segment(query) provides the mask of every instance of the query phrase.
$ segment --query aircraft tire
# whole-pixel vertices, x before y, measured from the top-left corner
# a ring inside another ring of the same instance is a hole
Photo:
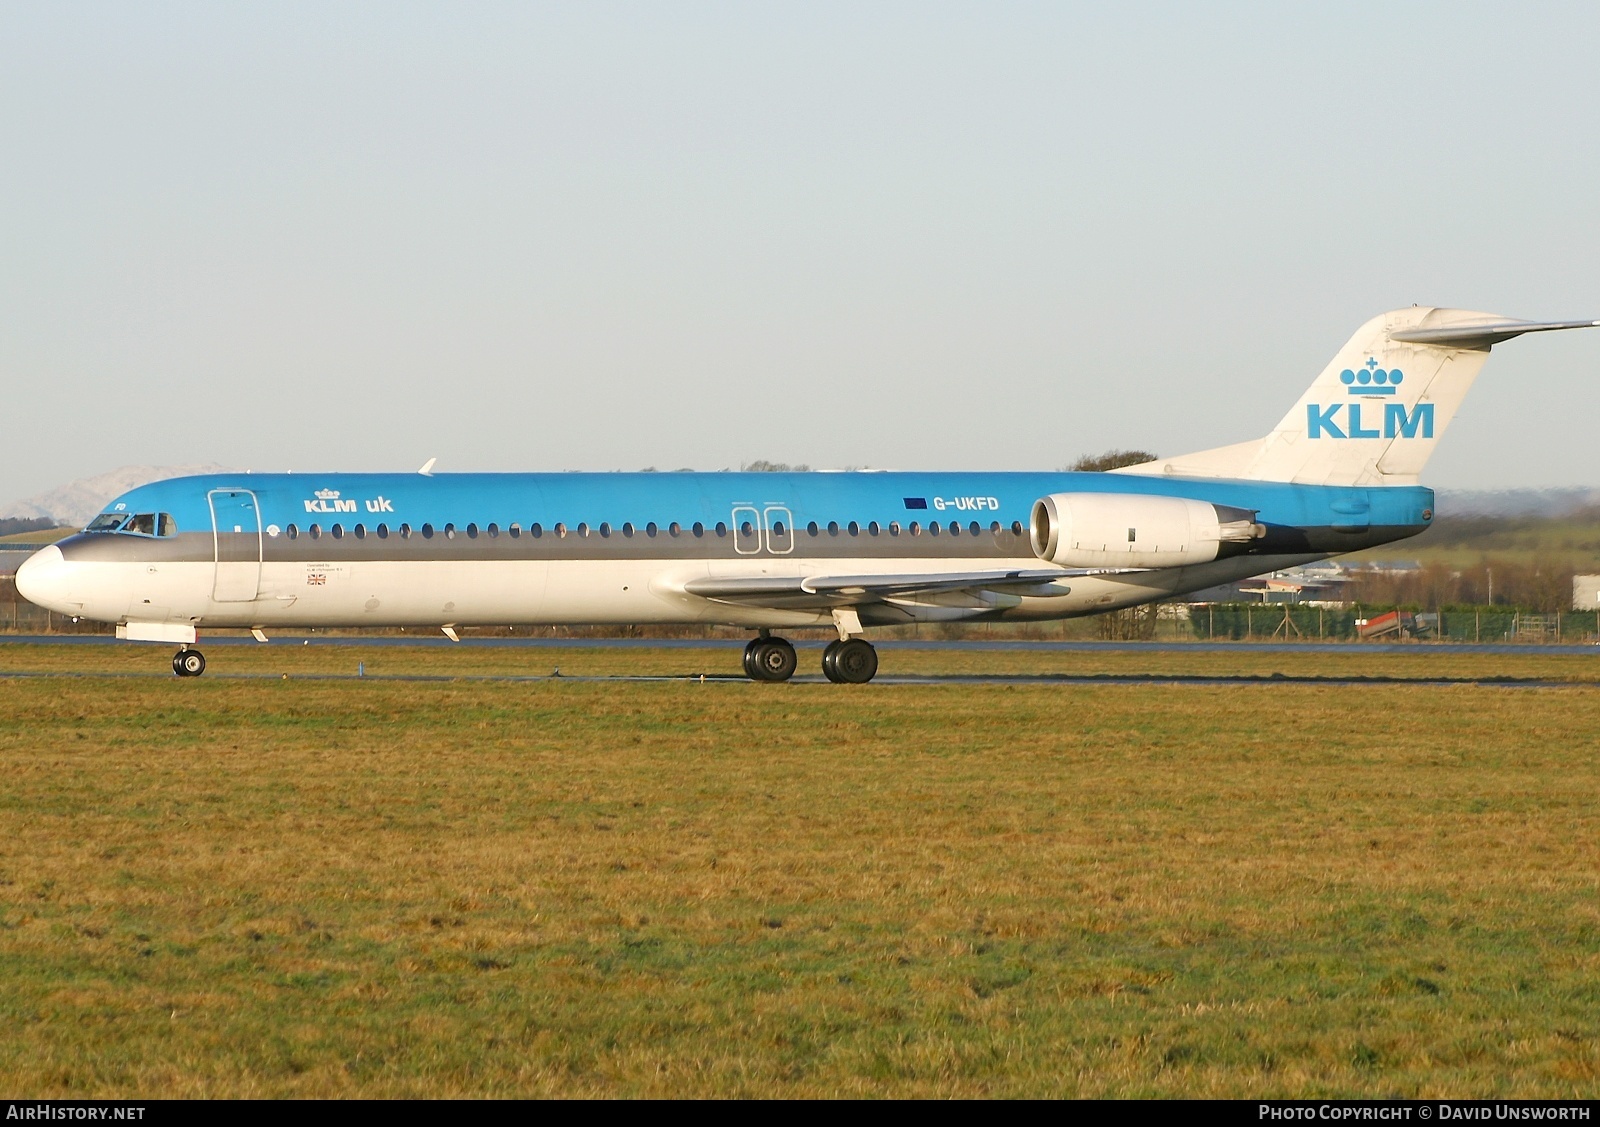
[[[199,677],[204,671],[207,664],[203,655],[199,650],[190,649],[180,651],[174,656],[172,664],[174,673],[181,677]]]
[[[843,683],[837,668],[838,651],[843,642],[836,640],[831,642],[825,647],[822,657],[822,670],[826,678],[832,683]]]
[[[878,659],[874,646],[860,638],[838,643],[832,664],[837,677],[832,678],[841,683],[864,684],[872,680],[878,670]]]
[[[755,656],[758,649],[764,643],[764,639],[757,638],[751,640],[744,649],[742,657],[743,668],[746,676],[752,680],[757,680],[761,679],[756,671]]]
[[[753,679],[768,682],[780,682],[788,680],[796,670],[798,659],[793,645],[783,638],[768,638],[757,642],[751,656],[747,660],[747,667]]]

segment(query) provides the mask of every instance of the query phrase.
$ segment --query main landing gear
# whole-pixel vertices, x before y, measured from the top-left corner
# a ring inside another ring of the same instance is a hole
[[[874,646],[862,639],[832,641],[823,652],[822,667],[825,676],[834,683],[864,684],[872,680],[878,669],[878,659]],[[752,680],[772,682],[787,681],[794,673],[799,662],[793,645],[784,638],[764,636],[752,640],[745,648],[743,658],[745,672]]]
[[[796,670],[798,661],[794,646],[786,639],[767,636],[761,636],[749,642],[744,651],[743,661],[745,672],[752,680],[774,682],[787,681]]]
[[[175,674],[180,677],[198,677],[205,671],[206,661],[202,653],[198,650],[185,648],[178,651],[173,658],[172,667]]]
[[[862,638],[832,641],[824,650],[822,665],[825,676],[834,683],[865,684],[873,678],[878,669],[878,658],[874,647]]]

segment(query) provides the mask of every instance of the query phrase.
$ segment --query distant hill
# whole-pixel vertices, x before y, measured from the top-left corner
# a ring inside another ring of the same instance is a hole
[[[82,527],[113,498],[139,485],[154,481],[195,474],[228,472],[228,468],[217,464],[180,466],[125,466],[100,475],[80,479],[35,496],[0,505],[0,517],[47,519],[59,525]]]
[[[1489,490],[1436,490],[1436,506],[1441,517],[1561,517],[1600,506],[1600,488],[1568,488]]]

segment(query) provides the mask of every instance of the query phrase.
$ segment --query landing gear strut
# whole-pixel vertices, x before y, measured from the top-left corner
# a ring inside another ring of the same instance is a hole
[[[206,661],[202,653],[198,650],[185,648],[176,653],[172,662],[172,667],[175,674],[180,677],[198,677],[205,671]]]
[[[780,682],[788,680],[796,670],[798,659],[793,645],[785,639],[776,637],[758,637],[750,642],[744,650],[743,661],[745,672],[752,680],[772,682]]]
[[[824,675],[831,681],[837,683],[863,684],[868,682],[875,676],[878,666],[878,659],[874,646],[862,639],[856,638],[831,642],[824,650],[822,664]]]

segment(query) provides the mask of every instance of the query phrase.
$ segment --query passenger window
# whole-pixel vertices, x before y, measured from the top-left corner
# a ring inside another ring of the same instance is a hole
[[[296,525],[292,523],[286,526],[286,532],[288,539],[293,540],[297,539],[298,535],[298,529]]]
[[[512,538],[519,538],[521,534],[521,528],[519,522],[512,522],[508,527],[507,531]]]
[[[308,527],[308,533],[312,539],[319,539],[321,534],[320,526],[314,523]]]
[[[827,526],[827,531],[830,536],[837,536],[839,533],[839,524],[835,521],[830,521]]]
[[[565,538],[568,534],[568,530],[563,522],[558,522],[554,527],[555,532],[559,538]]]
[[[668,528],[669,536],[676,537],[680,536],[682,530],[680,524],[674,521],[669,524]]]
[[[447,539],[455,539],[455,526],[451,523],[447,523],[444,527],[443,531]]]
[[[366,538],[366,530],[363,524],[359,523],[353,527],[355,536],[359,541]]]
[[[631,538],[634,534],[634,526],[629,522],[624,522],[622,528],[622,532],[625,538]]]
[[[890,522],[888,529],[891,536],[900,536],[901,528],[899,522]]]
[[[749,521],[741,522],[740,529],[741,536],[750,537],[753,533],[753,529],[751,524]]]
[[[819,534],[819,527],[816,521],[812,521],[808,523],[807,528],[808,535],[814,537]]]
[[[537,538],[542,538],[542,526],[537,521],[529,525],[529,532],[532,537]]]
[[[387,539],[389,534],[389,529],[386,523],[381,523],[376,527],[376,532],[379,539]]]
[[[974,521],[969,524],[969,534],[975,537],[981,534],[981,527],[978,522]]]
[[[581,537],[587,537],[589,533],[589,527],[586,522],[580,522],[576,529],[576,533]]]
[[[910,535],[914,537],[920,535],[921,531],[919,522],[914,521],[910,523],[909,528]]]
[[[990,532],[995,535],[999,535],[1001,531],[1001,524],[997,521],[992,521],[990,527]]]
[[[871,536],[878,536],[880,533],[880,526],[878,522],[872,520],[867,527],[868,531]]]
[[[654,522],[649,522],[646,527],[646,532],[647,536],[653,538],[657,536],[658,528]]]
[[[340,523],[335,523],[330,530],[331,534],[334,539],[343,539],[344,531]]]
[[[859,535],[860,528],[857,522],[852,521],[847,525],[847,530],[850,536],[854,537]]]
[[[479,532],[475,522],[467,524],[466,532],[469,539],[477,539]]]
[[[936,522],[930,522],[928,528],[929,534],[936,537],[940,535],[941,531],[941,526]]]
[[[695,522],[692,527],[692,533],[697,538],[703,537],[705,529],[701,522]]]
[[[715,533],[719,538],[726,537],[728,529],[725,523],[719,521],[715,527]]]
[[[1013,521],[1011,527],[1012,536],[1021,536],[1023,531],[1020,521]]]
[[[411,526],[407,523],[402,523],[399,528],[400,537],[404,539],[409,539],[412,533]]]
[[[611,533],[611,528],[608,522],[602,522],[599,526],[598,530],[601,537],[608,539]]]
[[[421,528],[421,533],[425,539],[431,539],[434,535],[434,529],[431,523],[425,523]]]

